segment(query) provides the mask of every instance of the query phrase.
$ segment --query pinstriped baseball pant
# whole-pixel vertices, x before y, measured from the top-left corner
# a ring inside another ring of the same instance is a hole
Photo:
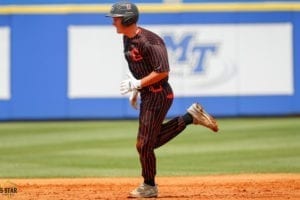
[[[161,91],[153,93],[149,92],[145,94],[141,93],[141,101],[139,121],[139,127],[136,147],[139,154],[140,161],[142,169],[142,175],[145,180],[150,180],[155,178],[156,172],[156,159],[155,154],[153,150],[165,144],[169,141],[175,137],[185,129],[186,125],[182,117],[176,117],[165,123],[163,123],[167,113],[173,101],[173,94],[171,89],[172,88],[168,87]]]

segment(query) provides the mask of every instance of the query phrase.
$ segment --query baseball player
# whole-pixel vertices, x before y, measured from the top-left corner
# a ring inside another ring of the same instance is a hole
[[[110,12],[106,15],[112,18],[113,23],[118,34],[123,34],[124,55],[127,61],[130,72],[129,77],[121,82],[120,89],[122,95],[130,93],[130,104],[137,109],[137,101],[139,93],[141,99],[140,103],[139,124],[136,147],[138,152],[142,170],[143,183],[129,194],[130,197],[138,198],[157,197],[158,193],[158,189],[155,182],[156,170],[156,158],[153,150],[165,144],[182,132],[188,124],[200,124],[217,133],[218,127],[216,120],[205,111],[202,106],[197,103],[192,104],[184,115],[176,117],[165,123],[163,122],[170,107],[173,101],[173,90],[168,82],[169,70],[169,66],[167,52],[164,42],[158,35],[137,25],[139,14],[138,9],[136,5],[127,1],[122,1],[112,5]]]

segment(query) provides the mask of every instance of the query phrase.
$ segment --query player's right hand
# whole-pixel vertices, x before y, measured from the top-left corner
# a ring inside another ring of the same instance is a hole
[[[139,80],[135,79],[130,73],[126,75],[129,77],[129,78],[122,81],[120,85],[120,91],[122,95],[124,95],[128,93],[129,92],[133,91],[134,89],[136,90],[141,88],[141,80]]]
[[[120,91],[122,95],[128,94],[127,93],[132,91],[134,88],[132,84],[131,83],[130,79],[125,79],[127,80],[123,80],[120,85]]]

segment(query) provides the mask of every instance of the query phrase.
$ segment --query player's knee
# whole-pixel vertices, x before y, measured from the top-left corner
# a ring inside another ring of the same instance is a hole
[[[142,146],[143,146],[141,141],[137,141],[136,146],[137,151],[140,153],[142,152]]]
[[[137,151],[140,152],[141,148],[141,143],[138,141],[136,141],[136,145],[135,146]]]
[[[153,148],[150,148],[152,147],[146,144],[141,141],[137,141],[136,146],[137,151],[141,154],[144,152],[145,153],[153,151]]]

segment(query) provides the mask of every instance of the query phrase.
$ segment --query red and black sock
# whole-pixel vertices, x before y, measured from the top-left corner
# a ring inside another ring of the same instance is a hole
[[[151,180],[144,180],[144,183],[151,186],[155,186],[155,180],[153,179],[149,179]]]

